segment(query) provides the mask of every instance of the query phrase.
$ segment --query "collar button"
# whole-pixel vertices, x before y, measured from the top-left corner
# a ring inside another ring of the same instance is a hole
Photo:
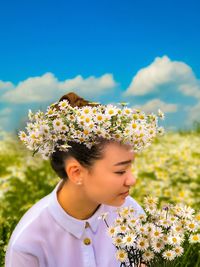
[[[87,245],[91,244],[91,240],[89,238],[85,238],[83,241],[85,245]]]

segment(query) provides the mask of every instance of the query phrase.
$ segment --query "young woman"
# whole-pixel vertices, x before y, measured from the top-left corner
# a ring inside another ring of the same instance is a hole
[[[6,267],[115,267],[120,266],[120,262],[116,258],[116,249],[107,233],[107,226],[99,217],[104,213],[108,214],[106,219],[109,225],[113,224],[116,217],[116,207],[133,206],[136,211],[136,215],[145,213],[140,205],[129,195],[129,189],[135,185],[136,181],[131,171],[131,164],[133,163],[135,155],[132,144],[123,143],[113,139],[99,138],[98,143],[89,148],[82,142],[69,141],[68,143],[71,147],[66,151],[56,146],[50,157],[51,166],[61,179],[53,191],[48,195],[43,198],[27,211],[18,224],[13,232],[9,242],[6,254]],[[60,99],[60,104],[65,99],[68,101],[71,107],[79,107],[90,106],[89,102],[79,97],[73,93],[69,93]],[[55,108],[60,113],[58,104]]]

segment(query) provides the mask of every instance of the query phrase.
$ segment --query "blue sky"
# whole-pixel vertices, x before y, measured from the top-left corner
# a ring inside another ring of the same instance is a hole
[[[65,93],[73,91],[89,100],[100,101],[104,104],[124,101],[129,102],[129,107],[136,106],[142,108],[148,112],[154,112],[160,107],[165,113],[166,118],[163,124],[167,129],[175,129],[191,127],[193,121],[200,120],[200,85],[199,81],[200,73],[199,65],[200,59],[200,19],[199,15],[200,5],[199,1],[142,1],[104,1],[57,1],[53,0],[17,1],[6,0],[0,3],[1,14],[0,19],[0,127],[7,131],[16,131],[22,127],[27,119],[28,109],[36,110],[43,109],[49,104],[56,101]]]

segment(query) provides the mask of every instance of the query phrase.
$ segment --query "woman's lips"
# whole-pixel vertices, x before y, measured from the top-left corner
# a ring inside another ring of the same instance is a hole
[[[119,194],[123,196],[128,196],[129,195],[129,191],[126,191],[126,192]]]

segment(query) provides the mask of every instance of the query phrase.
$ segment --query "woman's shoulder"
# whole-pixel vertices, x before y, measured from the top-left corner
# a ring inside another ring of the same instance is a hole
[[[9,246],[13,246],[14,244],[21,243],[20,239],[21,240],[24,240],[24,238],[30,239],[31,235],[35,235],[33,229],[37,227],[41,227],[41,221],[44,221],[45,212],[47,205],[48,207],[49,199],[49,194],[38,201],[30,208],[29,208],[21,218],[13,231],[9,241]]]

